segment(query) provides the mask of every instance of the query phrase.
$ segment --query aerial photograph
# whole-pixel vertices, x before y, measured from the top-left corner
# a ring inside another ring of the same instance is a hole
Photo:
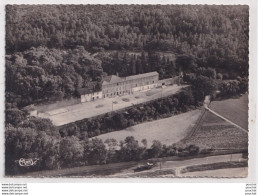
[[[4,8],[6,12],[5,41],[5,162],[5,177],[56,178],[196,178],[204,177],[215,178],[246,178],[248,174],[248,104],[249,66],[249,7],[245,5],[127,5],[120,4],[106,5],[49,5],[8,5]]]

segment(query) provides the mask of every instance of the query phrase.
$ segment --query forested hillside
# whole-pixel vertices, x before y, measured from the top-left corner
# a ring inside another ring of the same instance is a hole
[[[78,97],[77,88],[90,88],[101,89],[101,82],[104,76],[114,74],[125,76],[157,71],[160,79],[167,78],[177,75],[182,71],[184,75],[184,81],[192,85],[190,89],[179,94],[174,99],[160,100],[145,108],[145,112],[135,109],[132,116],[142,115],[136,119],[128,117],[124,120],[118,117],[119,121],[125,121],[126,127],[132,125],[134,121],[141,122],[148,118],[167,117],[168,113],[175,114],[200,106],[205,95],[209,95],[219,89],[222,96],[226,97],[248,92],[248,67],[249,15],[248,6],[186,5],[7,5],[6,10],[6,91],[5,95],[6,107],[5,113],[6,133],[6,173],[14,175],[13,167],[18,167],[13,163],[20,158],[29,158],[36,157],[42,154],[41,165],[34,170],[50,169],[103,163],[101,159],[107,154],[103,142],[98,140],[89,141],[88,138],[107,131],[120,130],[125,126],[113,127],[113,118],[103,119],[96,122],[90,120],[77,126],[72,125],[60,131],[48,120],[39,118],[29,117],[23,108],[28,105],[58,101],[72,97]],[[111,162],[123,161],[123,149],[121,155]],[[92,147],[98,148],[93,155],[87,150]],[[95,162],[88,162],[92,157]],[[79,159],[76,165],[74,159]],[[106,125],[108,120],[111,125]]]
[[[53,100],[62,100],[63,97],[68,98],[74,96],[77,88],[88,87],[92,83],[96,83],[96,87],[100,88],[100,81],[101,83],[103,73],[100,60],[93,58],[82,46],[72,50],[49,49],[45,47],[39,47],[37,48],[32,48],[23,52],[18,52],[6,58],[6,97],[8,102],[7,106],[11,107],[15,106],[14,103],[16,103],[18,107],[25,106],[32,103]]]
[[[213,68],[222,73],[229,71],[224,78],[234,79],[238,76],[248,75],[248,6],[220,6],[140,5],[50,5],[32,6],[20,5],[22,6],[6,6],[6,51],[8,55],[6,59],[7,77],[6,89],[8,96],[7,100],[21,98],[23,102],[19,102],[20,107],[40,101],[46,101],[71,97],[76,95],[76,88],[87,87],[93,81],[100,82],[104,72],[124,76],[153,71],[159,71],[161,79],[170,77],[176,74],[178,67],[188,63],[198,67],[208,67]],[[172,52],[183,59],[177,64],[165,57],[156,54],[157,51]],[[128,51],[139,51],[140,55],[129,55]],[[120,52],[105,53],[110,50]]]
[[[240,56],[238,58],[244,60],[247,58],[248,20],[248,6],[209,6],[151,5],[89,5],[85,6],[79,5],[61,5],[43,6],[9,6],[6,8],[7,16],[6,20],[7,24],[6,38],[7,42],[7,52],[23,51],[32,47],[43,46],[62,49],[72,49],[79,45],[83,45],[87,51],[97,51],[102,48],[108,50],[118,50],[122,49],[131,50],[170,50],[179,53],[185,53],[192,54],[201,58],[205,56],[207,58],[214,55],[220,58]]]

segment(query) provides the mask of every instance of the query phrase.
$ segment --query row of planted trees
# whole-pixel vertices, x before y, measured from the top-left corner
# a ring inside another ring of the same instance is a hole
[[[5,161],[6,175],[23,174],[27,172],[66,168],[90,165],[96,165],[121,162],[137,161],[160,157],[177,156],[192,156],[200,153],[199,147],[192,145],[164,145],[155,139],[149,148],[146,138],[140,142],[133,137],[127,137],[122,141],[119,142],[114,139],[108,139],[103,142],[102,140],[97,138],[81,141],[75,137],[58,138],[50,136],[43,132],[36,132],[35,130],[28,128],[18,128],[9,127],[6,131],[6,140],[5,144],[6,148],[6,159]],[[38,158],[39,160],[35,166],[27,167],[20,167],[17,161],[21,158],[29,159],[30,158]]]
[[[211,94],[214,90],[219,89],[226,94],[230,91],[234,94],[245,92],[248,86],[248,80],[240,77],[236,80],[221,80],[220,75],[218,78],[213,70],[202,69],[195,72],[192,78],[188,78],[192,86],[174,95],[136,106],[120,112],[115,112],[89,120],[85,119],[62,127],[58,129],[47,119],[33,118],[29,118],[21,111],[13,109],[8,111],[6,117],[6,140],[5,144],[6,148],[5,162],[6,174],[14,174],[32,171],[44,170],[89,165],[131,161],[168,156],[185,156],[198,154],[200,152],[197,146],[167,146],[163,145],[158,141],[154,141],[150,148],[147,148],[147,143],[145,139],[140,143],[132,137],[127,138],[122,142],[119,143],[113,139],[104,141],[97,139],[88,139],[91,137],[108,132],[120,130],[132,125],[147,121],[171,116],[194,108],[202,102],[205,95]],[[17,161],[20,158],[40,158],[39,162],[36,166],[29,168],[22,168],[18,166]],[[237,90],[233,90],[234,86],[238,86]],[[190,75],[185,73],[184,80],[186,76]],[[224,91],[219,87],[224,87]]]
[[[198,104],[193,96],[190,87],[177,94],[171,96],[165,97],[161,99],[146,103],[133,106],[132,108],[128,108],[124,110],[105,114],[95,118],[89,119],[85,119],[78,121],[59,127],[59,132],[62,137],[71,136],[76,136],[81,140],[93,137],[102,134],[123,129],[146,121],[150,121],[175,115],[184,112],[191,109],[195,109]]]

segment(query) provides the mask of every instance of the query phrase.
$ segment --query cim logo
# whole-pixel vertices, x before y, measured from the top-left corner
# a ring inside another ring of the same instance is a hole
[[[38,160],[40,159],[36,158],[32,158],[28,159],[20,158],[21,159],[14,161],[17,163],[21,166],[24,167],[35,166],[36,165]]]

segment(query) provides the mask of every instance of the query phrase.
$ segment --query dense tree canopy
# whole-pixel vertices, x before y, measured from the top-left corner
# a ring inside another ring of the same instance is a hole
[[[9,96],[13,95],[14,98],[7,99],[9,103],[15,101],[17,106],[25,106],[32,103],[43,101],[60,100],[64,97],[68,98],[76,95],[76,89],[87,86],[91,88],[92,84],[101,82],[103,73],[100,61],[94,58],[82,47],[79,46],[72,50],[63,51],[56,49],[49,49],[45,47],[32,48],[24,52],[18,52],[6,58],[6,90]]]
[[[7,53],[6,62],[6,90],[11,98],[8,97],[8,106],[22,106],[41,101],[54,101],[76,96],[76,89],[82,87],[93,87],[100,88],[100,82],[103,75],[108,74],[114,74],[119,73],[120,77],[152,71],[158,71],[161,79],[173,76],[180,71],[188,72],[194,71],[195,67],[215,68],[220,73],[229,72],[223,77],[233,79],[239,76],[248,76],[248,6],[223,6],[165,5],[74,5],[39,5],[35,6],[21,5],[8,5],[6,9],[6,49]],[[164,54],[164,51],[178,55],[176,60]]]
[[[201,58],[204,56],[208,58],[218,57],[218,60],[225,57],[232,58],[247,59],[248,19],[248,6],[220,6],[168,5],[164,6],[160,5],[57,5],[28,6],[24,5],[22,6],[7,6],[7,36],[7,52],[28,50],[32,46],[37,47],[40,45],[55,48],[68,49],[76,47],[78,45],[82,45],[89,51],[97,51],[102,48],[108,50],[118,50],[122,49],[131,50],[139,50],[143,49],[152,50],[161,50],[165,51],[170,50],[183,53],[190,53]],[[217,61],[213,61],[214,65],[218,65]]]
[[[179,148],[173,145],[169,146],[162,145],[158,140],[154,141],[149,150],[145,139],[140,143],[132,137],[128,137],[119,144],[113,139],[103,141],[99,139],[88,139],[100,134],[119,130],[146,121],[167,117],[196,108],[206,95],[210,95],[216,90],[220,90],[222,96],[236,95],[240,93],[245,93],[248,89],[248,61],[249,19],[248,6],[184,5],[31,5],[7,5],[6,10],[6,108],[6,134],[6,174],[15,174],[26,171],[53,169],[84,165],[136,160],[175,155],[195,155],[199,153],[199,148],[195,146],[186,146]],[[120,76],[126,76],[157,71],[160,79],[169,78],[182,73],[184,81],[192,86],[177,94],[133,107],[121,112],[110,113],[93,119],[84,119],[61,127],[57,129],[50,120],[38,118],[29,117],[24,107],[31,104],[47,103],[67,99],[80,97],[76,89],[83,88],[100,90],[103,77],[107,75],[116,74]],[[16,164],[18,158],[34,158],[39,157],[39,164],[31,169],[23,169]]]

